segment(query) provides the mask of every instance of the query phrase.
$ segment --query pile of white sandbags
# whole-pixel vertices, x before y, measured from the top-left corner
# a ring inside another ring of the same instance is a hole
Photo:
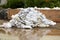
[[[7,23],[3,23],[3,25],[0,25],[2,27],[9,28],[13,26],[16,26],[18,28],[27,28],[38,27],[36,26],[41,27],[49,27],[49,25],[54,25],[52,26],[56,25],[56,23],[46,18],[46,16],[40,12],[36,10],[34,9],[36,8],[30,8],[32,7],[28,8],[21,9],[19,13],[15,15],[12,15],[12,19],[8,22]]]

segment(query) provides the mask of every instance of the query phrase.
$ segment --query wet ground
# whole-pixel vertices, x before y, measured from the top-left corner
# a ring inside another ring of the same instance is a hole
[[[57,25],[53,27],[45,28],[39,28],[27,29],[19,29],[15,27],[7,29],[5,28],[0,28],[0,40],[39,40],[43,37],[47,35],[45,34],[50,35],[52,35],[50,36],[55,35],[60,36],[60,23],[57,23]],[[4,23],[2,22],[8,22],[4,20],[0,20],[0,24]],[[59,36],[59,38],[60,38],[60,37]]]

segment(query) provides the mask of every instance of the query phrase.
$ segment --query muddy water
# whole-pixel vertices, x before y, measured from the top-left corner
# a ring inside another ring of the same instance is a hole
[[[10,28],[8,29],[4,28],[0,28],[0,40],[39,40],[49,32],[50,32],[50,29],[40,28],[27,29],[20,29],[13,27],[15,28]],[[1,23],[5,22],[7,21],[0,20],[0,24],[3,24]]]
[[[2,39],[3,38],[4,40],[13,40],[13,39],[15,40],[18,39],[18,40],[40,40],[40,38],[46,34],[50,31],[49,29],[39,29],[39,28],[33,28],[33,29],[18,29],[18,28],[10,28],[10,29],[0,28],[0,39]],[[2,38],[1,38],[1,35],[2,35]],[[47,30],[49,31],[47,32]],[[17,38],[15,39],[15,38]],[[6,37],[6,38],[5,37]],[[5,39],[4,38],[5,38]]]

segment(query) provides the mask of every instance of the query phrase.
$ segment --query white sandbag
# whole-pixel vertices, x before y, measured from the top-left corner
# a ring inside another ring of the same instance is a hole
[[[54,25],[52,26],[56,25],[56,23],[46,18],[46,16],[40,12],[39,13],[36,9],[35,11],[35,8],[25,8],[21,10],[20,11],[20,12],[15,15],[12,15],[12,19],[7,23],[3,24],[5,28],[6,27],[9,28],[13,26],[15,26],[19,28],[30,28],[38,26],[39,27],[49,27],[49,25]]]

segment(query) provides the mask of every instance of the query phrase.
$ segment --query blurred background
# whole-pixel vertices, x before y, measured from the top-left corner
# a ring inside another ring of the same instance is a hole
[[[0,0],[0,6],[4,8],[20,8],[24,7],[22,8],[31,7],[36,7],[34,6],[40,7],[44,7],[42,8],[47,7],[51,8],[56,7],[60,7],[60,0]]]

